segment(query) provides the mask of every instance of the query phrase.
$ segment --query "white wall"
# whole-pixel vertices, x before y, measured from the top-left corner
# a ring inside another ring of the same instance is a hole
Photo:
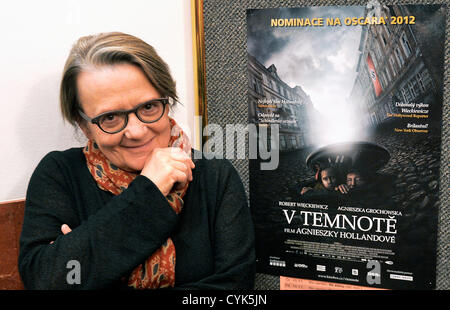
[[[154,46],[163,59],[167,62],[176,81],[179,96],[184,105],[179,107],[174,115],[175,119],[189,133],[194,121],[194,102],[192,56],[191,10],[189,0],[62,0],[10,0],[2,2],[0,13],[0,133],[0,144],[2,148],[0,155],[0,202],[24,198],[31,173],[44,155],[53,150],[60,150],[83,145],[85,141],[80,133],[76,136],[74,129],[68,124],[63,123],[59,109],[58,94],[60,78],[65,60],[72,45],[78,37],[99,32],[120,31],[134,35]]]

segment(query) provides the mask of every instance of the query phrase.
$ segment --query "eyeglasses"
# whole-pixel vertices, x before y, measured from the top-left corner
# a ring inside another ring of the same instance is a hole
[[[112,134],[120,132],[127,126],[128,120],[128,115],[133,112],[142,123],[153,123],[158,121],[163,116],[165,109],[165,105],[173,103],[173,98],[167,97],[169,98],[157,98],[140,104],[134,108],[129,110],[121,110],[106,112],[99,115],[93,118],[88,117],[80,108],[79,112],[80,116],[87,121],[97,125],[104,133]]]

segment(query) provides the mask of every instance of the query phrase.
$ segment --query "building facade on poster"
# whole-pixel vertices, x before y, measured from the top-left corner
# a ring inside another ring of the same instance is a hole
[[[427,126],[427,120],[429,116],[428,109],[413,109],[415,105],[426,108],[435,101],[440,88],[439,75],[430,71],[439,66],[429,64],[433,61],[429,56],[427,49],[431,46],[436,46],[438,42],[433,42],[433,36],[417,36],[413,27],[409,24],[373,24],[362,28],[359,50],[360,54],[357,67],[357,76],[349,99],[353,107],[360,111],[361,116],[365,114],[364,125],[375,126],[388,119],[403,118],[411,118],[413,122],[420,119],[424,122],[417,125]],[[407,6],[394,5],[381,10],[381,15],[388,19],[404,16],[413,16]],[[370,80],[369,68],[366,60],[369,56],[372,59],[381,88],[379,93],[374,85]],[[410,109],[404,108],[410,105]],[[427,32],[433,29],[426,29]]]
[[[279,78],[276,66],[272,64],[267,68],[263,65],[252,55],[248,54],[248,91],[249,113],[249,122],[263,125],[275,123],[279,124],[279,141],[280,151],[296,149],[312,144],[308,137],[310,136],[310,117],[307,116],[315,112],[310,98],[300,86],[291,87]]]

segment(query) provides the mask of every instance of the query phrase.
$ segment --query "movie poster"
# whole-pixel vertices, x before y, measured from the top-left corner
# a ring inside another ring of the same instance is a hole
[[[437,222],[439,206],[439,183],[443,89],[445,26],[445,7],[441,5],[383,5],[371,0],[367,6],[343,6],[261,9],[247,10],[248,84],[249,123],[258,128],[259,141],[272,150],[279,150],[279,158],[251,159],[249,164],[250,205],[256,231],[257,272],[268,274],[376,288],[399,289],[430,289],[435,287],[436,267]],[[262,166],[270,160],[272,165]]]

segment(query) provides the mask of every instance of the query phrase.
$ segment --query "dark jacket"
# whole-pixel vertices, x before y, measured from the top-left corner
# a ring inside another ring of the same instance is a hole
[[[45,156],[32,175],[27,193],[23,228],[20,241],[19,270],[25,287],[31,289],[82,289],[125,288],[122,277],[126,278],[135,267],[144,261],[171,236],[176,248],[176,288],[221,289],[253,289],[255,263],[253,226],[243,185],[231,163],[225,160],[197,160],[192,181],[184,198],[185,206],[178,216],[169,205],[166,199],[152,182],[144,176],[138,176],[123,193],[117,196],[99,189],[87,168],[85,158],[80,147],[60,152],[52,152]],[[68,284],[67,277],[73,266],[67,263],[74,260],[78,261],[81,268],[80,284]],[[64,236],[59,227],[65,223],[73,230]]]

